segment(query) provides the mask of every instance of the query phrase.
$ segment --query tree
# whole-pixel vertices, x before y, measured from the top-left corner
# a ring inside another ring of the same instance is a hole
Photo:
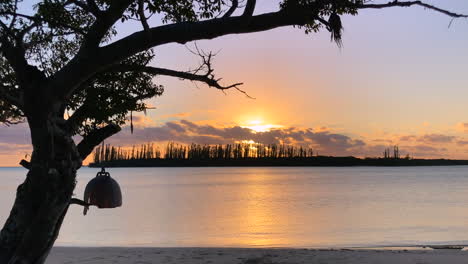
[[[163,87],[153,82],[153,76],[164,75],[202,83],[220,90],[235,89],[241,91],[239,82],[224,87],[214,75],[211,61],[213,54],[195,51],[203,60],[202,66],[193,71],[183,71],[154,67],[149,64],[154,58],[153,49],[169,43],[184,44],[196,40],[217,38],[224,35],[257,32],[285,26],[296,26],[303,29],[308,33],[325,29],[331,32],[331,38],[340,45],[342,29],[341,15],[356,15],[361,9],[419,6],[439,12],[455,18],[467,16],[447,11],[420,1],[394,1],[378,4],[363,0],[282,0],[278,11],[255,15],[256,0],[179,0],[40,0],[34,1],[0,0],[0,122],[9,125],[25,122],[29,125],[33,149],[30,161],[21,160],[21,165],[28,169],[25,181],[18,187],[13,208],[0,234],[0,263],[20,264],[39,264],[44,262],[57,236],[70,204],[83,202],[72,197],[76,179],[76,172],[82,165],[82,161],[105,139],[120,131],[128,113],[146,111],[144,100],[163,94]],[[135,20],[142,26],[131,35],[118,39],[116,25]],[[82,140],[75,143],[73,137],[80,134]],[[161,19],[157,25],[150,25],[156,18]]]

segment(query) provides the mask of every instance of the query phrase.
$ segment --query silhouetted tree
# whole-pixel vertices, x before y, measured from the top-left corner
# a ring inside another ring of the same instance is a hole
[[[0,263],[40,264],[44,262],[57,237],[65,215],[71,202],[77,202],[72,196],[75,187],[76,173],[85,158],[105,139],[119,131],[129,113],[143,111],[148,107],[142,100],[163,94],[163,87],[153,82],[153,76],[164,75],[203,83],[220,90],[239,89],[240,83],[224,86],[214,76],[211,61],[213,54],[197,51],[204,63],[195,71],[182,71],[149,66],[154,57],[153,48],[172,43],[184,44],[196,40],[211,39],[225,35],[257,32],[285,26],[298,26],[308,32],[314,32],[324,28],[330,31],[333,40],[341,44],[342,23],[340,17],[347,14],[355,15],[360,10],[393,7],[422,6],[455,17],[463,16],[416,1],[394,1],[384,4],[373,4],[363,0],[282,0],[278,11],[254,15],[256,1],[200,0],[42,0],[35,1],[2,0],[0,4],[0,122],[11,124],[26,121],[30,128],[33,151],[30,162],[24,160],[20,163],[29,170],[25,181],[18,188],[13,208],[0,234]],[[117,38],[116,25],[137,19],[141,24],[141,29],[121,38]],[[115,150],[104,148],[105,158],[116,157]],[[162,22],[154,26],[147,18],[155,14],[154,18],[160,18]],[[285,149],[280,146],[280,154],[274,149],[274,155],[285,156]],[[73,137],[81,134],[82,140],[75,144]],[[140,150],[135,156],[140,158],[148,154]],[[234,148],[234,156],[244,155]]]

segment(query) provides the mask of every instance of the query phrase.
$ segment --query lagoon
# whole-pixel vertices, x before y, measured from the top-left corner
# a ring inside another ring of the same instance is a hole
[[[61,246],[198,247],[328,247],[417,245],[426,244],[468,244],[468,166],[444,166],[440,167],[274,167],[172,168],[109,168],[109,172],[121,185],[123,196],[123,207],[115,209],[91,209],[87,216],[82,216],[82,207],[72,205],[67,216],[56,245]],[[17,185],[24,179],[25,168],[0,168],[0,224],[4,223],[11,207]],[[79,170],[76,197],[82,199],[85,185],[99,169],[83,168]]]

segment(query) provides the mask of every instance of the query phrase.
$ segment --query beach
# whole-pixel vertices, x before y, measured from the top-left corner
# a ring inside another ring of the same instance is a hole
[[[102,248],[54,247],[46,264],[98,264],[117,263],[136,264],[169,263],[188,264],[208,264],[212,263],[235,264],[304,264],[308,263],[335,264],[372,264],[376,263],[387,264],[397,263],[402,264],[449,264],[468,263],[468,251],[449,249],[427,250],[415,250],[397,249],[393,250],[347,249],[290,249],[286,248],[280,249],[240,248],[116,248]]]

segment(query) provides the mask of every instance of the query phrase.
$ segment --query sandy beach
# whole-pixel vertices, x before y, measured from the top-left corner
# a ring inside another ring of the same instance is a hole
[[[131,263],[146,264],[155,263],[202,264],[218,263],[233,264],[303,264],[307,263],[334,264],[368,264],[372,263],[391,264],[395,263],[404,264],[433,264],[438,263],[442,264],[449,263],[453,264],[468,263],[468,251],[450,249],[430,250],[361,250],[338,249],[330,250],[320,249],[264,249],[208,248],[88,248],[66,247],[56,247],[52,251],[47,264],[82,264]]]

